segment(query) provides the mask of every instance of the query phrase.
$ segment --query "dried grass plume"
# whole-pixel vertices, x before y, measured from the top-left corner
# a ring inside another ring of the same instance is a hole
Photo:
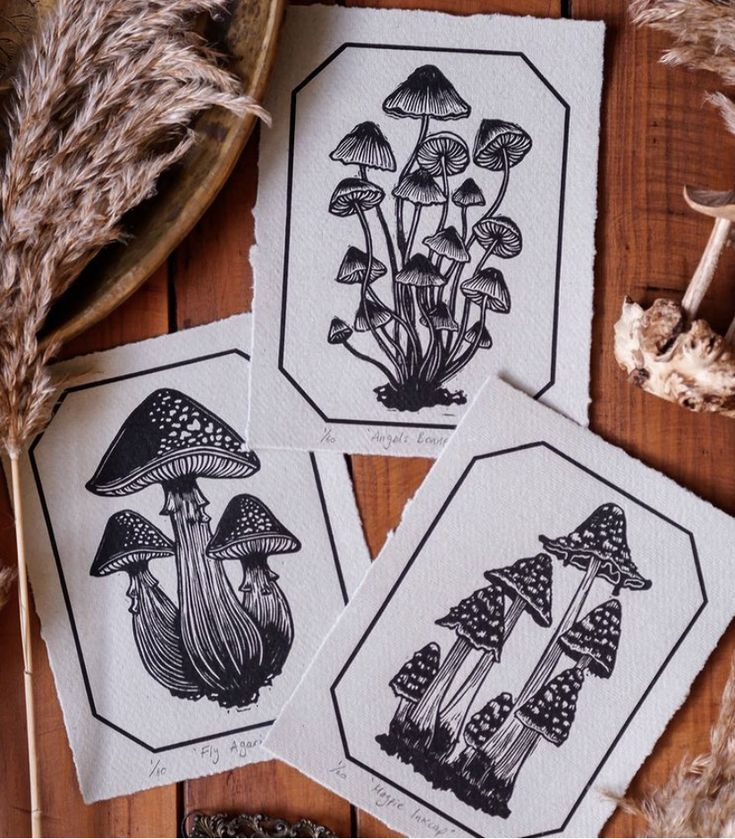
[[[0,569],[0,610],[5,606],[9,599],[12,587],[17,575],[16,575],[15,569],[4,567]]]
[[[222,14],[227,0],[59,0],[19,63],[14,82],[14,97],[8,120],[9,150],[0,173],[0,442],[12,457],[47,422],[55,388],[46,365],[58,347],[41,348],[38,337],[52,305],[100,248],[121,236],[120,221],[124,214],[153,193],[160,174],[185,154],[196,137],[187,127],[196,114],[213,106],[264,115],[254,101],[240,94],[237,80],[220,67],[216,56],[193,31],[194,17],[201,13]]]

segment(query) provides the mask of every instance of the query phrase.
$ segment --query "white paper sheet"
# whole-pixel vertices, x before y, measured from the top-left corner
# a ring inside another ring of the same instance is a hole
[[[60,373],[82,376],[65,389],[49,427],[31,446],[22,467],[31,581],[84,797],[88,802],[269,759],[260,742],[368,566],[368,556],[343,456],[279,451],[257,452],[260,468],[248,477],[241,476],[255,464],[241,443],[247,409],[250,315],[59,364]],[[205,541],[214,530],[209,557],[219,545],[216,561],[191,547],[190,539]],[[170,483],[165,504],[160,475],[176,475],[197,473],[196,486],[185,475]],[[157,482],[148,482],[156,457],[159,463]]]
[[[602,23],[480,15],[464,17],[418,12],[309,7],[289,9],[267,103],[275,124],[261,133],[254,267],[256,281],[254,374],[249,433],[255,445],[380,454],[435,456],[488,376],[498,373],[578,422],[587,424],[597,158],[604,27]],[[483,317],[487,334],[474,327]],[[392,195],[400,179],[403,191]]]
[[[622,793],[680,703],[733,614],[733,519],[586,431],[505,384],[489,382],[456,432],[268,737],[265,747],[399,831],[414,836],[596,835],[615,806],[600,791]]]

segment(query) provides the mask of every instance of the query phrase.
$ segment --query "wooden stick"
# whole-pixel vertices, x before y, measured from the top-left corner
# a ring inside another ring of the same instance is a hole
[[[713,229],[697,268],[685,292],[682,302],[682,306],[690,319],[694,319],[713,278],[721,252],[728,240],[732,223],[728,218],[716,218]]]
[[[13,503],[17,552],[17,564],[21,637],[24,667],[24,685],[31,811],[31,836],[35,839],[42,836],[42,830],[40,800],[40,779],[36,745],[36,733],[33,688],[33,674],[29,593],[23,522],[23,507],[20,486],[18,455],[13,453],[10,457],[11,467]]]

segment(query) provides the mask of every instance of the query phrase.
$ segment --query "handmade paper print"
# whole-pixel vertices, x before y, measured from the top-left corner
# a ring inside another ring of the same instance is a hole
[[[344,460],[338,455],[253,450],[243,432],[247,409],[249,315],[217,324],[69,362],[62,371],[83,377],[63,390],[50,426],[32,445],[25,465],[28,508],[43,525],[29,533],[32,583],[85,799],[94,800],[269,758],[261,746],[263,737],[369,565]]]
[[[464,19],[418,13],[313,8],[290,10],[285,32],[287,61],[276,71],[270,103],[277,128],[263,135],[256,227],[256,352],[250,430],[253,440],[267,446],[299,445],[350,451],[436,454],[488,375],[501,370],[525,389],[582,422],[586,423],[595,177],[602,38],[601,25],[495,17]],[[395,41],[398,31],[411,34],[406,42]]]
[[[517,390],[499,382],[488,384],[456,432],[269,736],[266,747],[401,832],[416,836],[596,835],[615,806],[601,791],[622,793],[679,704],[732,615],[727,546],[735,536],[734,520]]]

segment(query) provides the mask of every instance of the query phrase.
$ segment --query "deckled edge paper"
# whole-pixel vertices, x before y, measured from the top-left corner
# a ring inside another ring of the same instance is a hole
[[[453,428],[424,428],[401,424],[401,412],[389,411],[385,423],[338,421],[319,415],[290,383],[280,369],[278,331],[272,327],[281,318],[288,138],[291,89],[345,42],[373,42],[465,48],[521,50],[563,94],[570,107],[569,166],[567,178],[554,382],[540,398],[548,405],[585,426],[588,422],[590,354],[600,109],[604,30],[603,22],[561,20],[495,15],[454,16],[432,12],[314,7],[289,8],[280,46],[284,59],[275,68],[266,105],[274,118],[274,128],[261,131],[258,198],[255,210],[256,243],[251,252],[256,280],[254,369],[251,386],[256,399],[251,402],[249,433],[254,446],[334,450],[349,453],[437,457]],[[574,270],[589,278],[586,292],[563,281],[573,261]],[[304,348],[315,355],[315,363],[331,349],[327,344]],[[574,73],[562,61],[564,54],[575,56]],[[512,380],[507,371],[500,371],[501,377]]]
[[[476,832],[468,832],[352,761],[342,746],[330,690],[352,652],[402,576],[408,559],[414,554],[451,491],[475,455],[502,450],[541,440],[573,457],[577,464],[596,473],[629,495],[653,506],[657,513],[693,533],[703,588],[703,602],[604,762],[563,828],[553,835],[596,836],[616,806],[603,792],[623,793],[679,706],[733,616],[732,545],[735,538],[735,520],[620,450],[503,383],[488,382],[418,492],[398,529],[384,548],[268,736],[266,745],[273,753],[380,819],[393,829],[412,836],[505,836],[516,835],[503,819],[487,817]],[[666,556],[646,556],[645,564],[658,563],[659,578]],[[553,793],[553,783],[539,793]],[[502,414],[496,423],[490,420],[492,414]]]
[[[226,735],[160,754],[149,753],[103,724],[90,724],[90,708],[60,585],[28,456],[24,454],[21,463],[21,476],[26,518],[26,533],[30,576],[36,608],[41,621],[41,635],[45,641],[84,800],[88,803],[157,786],[225,771],[236,767],[271,759],[270,753],[261,746],[265,728],[243,735]],[[234,316],[216,323],[72,359],[55,365],[54,371],[76,385],[173,364],[201,354],[203,347],[208,355],[231,349],[249,349],[251,315]],[[335,548],[340,557],[345,587],[352,594],[369,566],[369,558],[346,464],[342,455],[317,453],[322,491],[332,519]],[[146,782],[121,780],[114,769],[119,761],[141,762],[151,760]],[[45,617],[57,614],[61,618],[50,626]],[[94,732],[94,737],[87,737],[81,724]],[[247,410],[243,396],[243,413]]]

